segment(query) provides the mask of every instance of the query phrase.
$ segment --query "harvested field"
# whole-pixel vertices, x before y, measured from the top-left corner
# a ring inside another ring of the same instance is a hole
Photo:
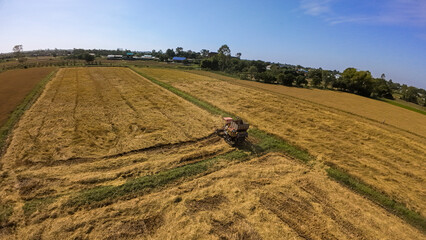
[[[420,239],[424,236],[418,231],[376,205],[344,188],[330,180],[320,172],[277,154],[270,154],[244,163],[235,164],[211,174],[132,199],[116,202],[104,207],[88,209],[84,211],[62,211],[60,199],[32,214],[32,218],[18,229],[17,234],[22,240],[35,236],[45,239],[71,238],[108,239],[325,239]]]
[[[221,124],[220,117],[215,117],[142,78],[128,69],[122,68],[77,68],[75,69],[61,69],[55,78],[48,84],[44,93],[34,105],[24,116],[15,132],[10,147],[4,158],[18,166],[24,164],[52,164],[56,161],[65,161],[70,159],[100,157],[165,144],[175,143],[191,140],[209,135]]]
[[[29,69],[10,70],[2,73],[0,73],[0,126],[4,124],[7,120],[9,115],[23,100],[28,93],[35,87],[38,82],[44,78],[51,72],[55,69],[53,68],[33,68]]]
[[[119,186],[130,180],[146,177],[172,169],[199,162],[228,152],[233,149],[213,133],[216,128],[222,124],[220,117],[212,115],[163,89],[125,68],[75,68],[60,70],[34,105],[23,116],[13,133],[11,143],[1,160],[0,177],[2,184],[0,191],[0,239],[13,235],[20,239],[32,238],[37,235],[37,231],[22,232],[20,227],[42,221],[57,203],[63,204],[69,197],[87,189],[105,186]]]
[[[327,177],[322,165],[311,161],[306,164],[278,153],[265,153],[275,144],[267,134],[254,129],[246,144],[238,149],[231,147],[211,131],[221,125],[220,117],[211,114],[154,84],[126,68],[77,68],[60,70],[54,79],[50,81],[41,97],[24,115],[12,134],[12,142],[1,160],[0,179],[0,239],[267,239],[419,239],[424,236],[420,231],[367,199],[356,194]],[[170,79],[180,75],[181,71],[171,71]],[[209,86],[214,86],[208,81],[203,82]],[[199,94],[195,88],[192,93]]]
[[[140,68],[139,71],[158,80],[166,82],[177,88],[189,93],[222,109],[233,113],[246,119],[260,129],[277,135],[288,141],[306,149],[320,161],[337,165],[360,179],[400,201],[407,204],[409,208],[419,212],[426,217],[426,193],[424,186],[426,173],[423,166],[426,154],[426,138],[420,136],[421,132],[417,135],[391,126],[374,121],[332,108],[265,90],[245,87],[229,83],[218,79],[176,70],[148,68]],[[413,113],[418,120],[409,122],[419,129],[424,129],[424,115]],[[398,111],[406,111],[395,106],[388,105]]]

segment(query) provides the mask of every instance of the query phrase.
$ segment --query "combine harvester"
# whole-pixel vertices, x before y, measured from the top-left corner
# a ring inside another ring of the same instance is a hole
[[[249,124],[245,123],[243,120],[239,119],[234,120],[233,118],[229,117],[224,117],[225,122],[226,122],[223,128],[221,129],[216,130],[216,132],[220,137],[224,138],[225,141],[232,146],[234,146],[241,145],[245,140],[248,135],[247,131],[249,128]]]

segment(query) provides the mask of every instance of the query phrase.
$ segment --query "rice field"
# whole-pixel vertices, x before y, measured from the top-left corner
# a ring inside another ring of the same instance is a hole
[[[40,81],[55,69],[53,68],[33,68],[29,69],[10,70],[5,72],[0,73],[0,126],[4,124],[7,120],[13,110],[23,101],[25,97],[36,85]]]
[[[221,116],[208,112],[144,78],[127,68],[91,68],[62,68],[49,83],[37,102],[24,114],[11,135],[11,142],[6,152],[1,158],[0,179],[0,239],[283,239],[421,239],[423,233],[374,203],[331,180],[317,160],[325,161],[331,156],[325,155],[307,164],[277,152],[258,154],[265,140],[253,133],[249,138],[246,147],[232,148],[212,132],[222,125]],[[199,76],[175,70],[142,69],[161,80],[169,82],[228,111],[233,111],[237,104],[227,101],[235,101],[247,94],[259,94],[244,97],[243,108],[234,112],[246,118],[256,109],[263,92],[234,85],[214,79],[199,79]],[[263,129],[279,135],[273,130],[277,120],[269,111],[271,106],[263,104],[261,110],[256,110],[258,115],[250,119],[250,123],[262,128],[259,120],[269,112],[270,116]],[[221,91],[220,84],[238,91],[227,97]],[[262,99],[268,104],[271,99],[281,104],[272,94]]]
[[[47,206],[20,228],[17,234],[26,240],[35,235],[44,239],[71,238],[108,239],[322,239],[326,238],[337,239],[418,239],[423,236],[418,231],[376,205],[353,193],[327,178],[320,171],[312,169],[278,154],[270,154],[244,163],[236,164],[204,176],[137,197],[112,203],[106,206],[68,213],[61,209],[59,200]]]
[[[402,127],[398,128],[349,113],[351,108],[345,111],[306,101],[306,97],[297,98],[280,93],[276,93],[259,88],[247,87],[221,80],[221,77],[214,78],[177,70],[153,68],[137,68],[139,72],[170,84],[175,87],[189,93],[226,111],[231,112],[245,119],[262,130],[275,134],[292,143],[303,148],[316,157],[317,161],[329,164],[334,164],[399,201],[405,203],[413,210],[419,212],[424,216],[426,215],[426,192],[424,186],[426,173],[424,166],[426,151],[426,139],[421,131],[416,134],[406,131]],[[424,128],[425,116],[417,113],[412,113],[410,125],[420,130]],[[357,100],[353,99],[352,105],[358,105]],[[399,107],[388,105],[398,111]],[[321,98],[317,98],[317,102],[321,102]],[[396,120],[401,117],[396,115]]]
[[[413,134],[426,137],[426,116],[421,117],[418,113],[402,108],[396,108],[388,103],[344,92],[327,90],[290,87],[279,85],[262,83],[253,81],[241,80],[221,75],[206,71],[194,70],[189,72],[201,75],[211,77],[226,81],[243,86],[258,89],[262,89],[267,91],[284,95],[288,97],[293,97],[299,100],[305,100],[313,104],[316,104],[348,113],[387,125],[390,125],[399,129],[408,131]],[[417,106],[421,111],[426,109],[418,105],[406,102],[403,104]]]
[[[22,164],[51,163],[69,159],[99,157],[160,145],[192,140],[206,136],[212,133],[217,126],[221,124],[221,117],[215,117],[185,101],[169,93],[165,90],[148,81],[142,79],[130,70],[123,68],[76,68],[74,69],[61,69],[57,74],[56,78],[47,85],[45,92],[37,102],[24,116],[14,134],[11,144],[5,157],[8,161],[13,162],[18,166]]]

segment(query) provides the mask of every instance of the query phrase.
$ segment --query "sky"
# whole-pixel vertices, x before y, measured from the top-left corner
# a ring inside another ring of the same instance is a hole
[[[197,51],[204,49],[215,51],[224,43],[229,46],[233,55],[240,51],[243,59],[260,60],[342,71],[348,67],[371,71],[374,77],[379,77],[383,73],[395,82],[426,88],[426,0],[297,0],[275,1],[269,0],[249,1],[219,0],[215,1],[199,0],[152,1],[138,0],[108,1],[88,0],[0,0],[0,53],[11,52],[14,45],[22,44],[24,50],[85,48],[86,49],[113,49],[122,48],[136,51],[155,50],[180,47]]]

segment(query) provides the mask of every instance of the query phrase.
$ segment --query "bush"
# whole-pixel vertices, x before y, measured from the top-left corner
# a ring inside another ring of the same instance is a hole
[[[291,74],[287,74],[281,73],[277,76],[278,83],[286,86],[292,86],[294,79],[292,75]]]

